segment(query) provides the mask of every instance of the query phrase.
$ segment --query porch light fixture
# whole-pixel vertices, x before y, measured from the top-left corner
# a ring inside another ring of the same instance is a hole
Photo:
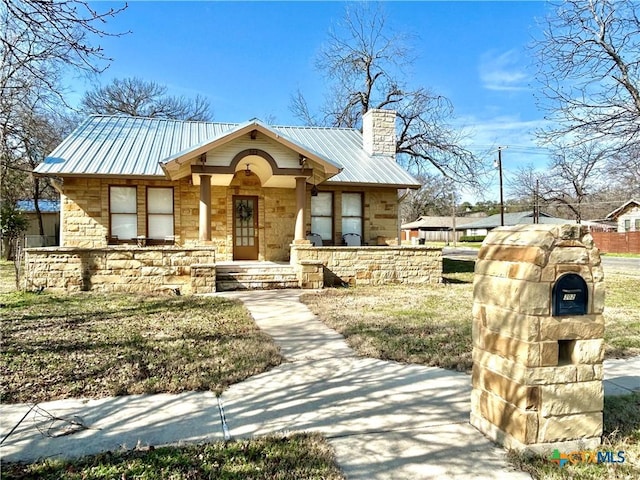
[[[248,162],[246,165],[245,174],[246,176],[250,176],[252,172],[251,172],[250,168],[250,164]]]
[[[319,191],[318,190],[317,186],[314,184],[311,189],[311,196],[318,196]]]

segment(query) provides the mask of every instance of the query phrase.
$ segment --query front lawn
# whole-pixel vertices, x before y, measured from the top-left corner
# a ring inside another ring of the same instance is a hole
[[[217,297],[153,296],[84,293],[71,295],[56,295],[15,292],[0,294],[2,349],[0,357],[1,402],[36,402],[73,397],[98,397],[130,394],[208,390],[220,392],[228,386],[280,364],[282,360],[279,350],[270,337],[260,331],[241,303]]]
[[[257,439],[175,447],[161,447],[145,451],[108,452],[75,460],[46,460],[30,464],[2,464],[2,478],[8,480],[34,478],[45,480],[156,479],[188,480],[192,479],[283,480],[315,479],[320,480],[337,480],[345,479],[335,461],[333,451],[320,434],[294,434],[286,436],[271,436]]]
[[[472,347],[471,331],[473,296],[473,275],[472,270],[473,262],[446,260],[444,284],[415,286],[397,285],[371,286],[342,289],[326,289],[321,292],[306,294],[301,297],[303,302],[328,325],[346,337],[347,341],[360,355],[409,363],[415,363],[470,372]],[[629,276],[610,274],[605,277],[607,291],[605,305],[605,358],[621,358],[640,355],[640,297],[637,293],[640,288],[640,280]]]

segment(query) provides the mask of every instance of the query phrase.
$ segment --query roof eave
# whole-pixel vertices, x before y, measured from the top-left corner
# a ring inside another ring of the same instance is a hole
[[[174,162],[180,166],[187,160],[191,159],[230,142],[247,134],[255,130],[295,151],[300,154],[320,164],[324,167],[326,173],[331,177],[341,172],[342,167],[329,159],[291,140],[257,120],[254,120],[240,125],[236,128],[214,139],[207,141],[171,156],[164,159],[159,162],[162,169],[169,176],[168,171],[172,169],[165,167]]]
[[[419,184],[391,183],[358,182],[344,181],[336,181],[328,180],[324,182],[323,181],[323,185],[348,186],[369,187],[380,187],[402,189],[418,189],[422,186]]]

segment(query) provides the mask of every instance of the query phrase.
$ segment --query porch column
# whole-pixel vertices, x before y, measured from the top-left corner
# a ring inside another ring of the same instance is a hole
[[[200,191],[199,214],[199,241],[211,241],[211,175],[200,175]]]
[[[305,237],[304,220],[304,212],[306,188],[306,177],[296,177],[296,209],[297,213],[296,217],[295,230],[294,243],[304,243],[306,239]]]

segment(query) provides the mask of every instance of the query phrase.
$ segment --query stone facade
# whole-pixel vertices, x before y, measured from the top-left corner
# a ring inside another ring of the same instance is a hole
[[[349,192],[363,194],[363,243],[370,246],[385,245],[389,243],[397,243],[398,229],[398,197],[396,189],[382,188],[368,188],[323,186],[320,191],[333,193],[334,212],[333,223],[333,245],[342,245],[342,194]],[[306,231],[311,231],[311,217],[307,215],[305,222]],[[310,194],[307,198],[306,212],[311,212],[311,199]]]
[[[366,152],[371,155],[385,155],[395,157],[396,151],[396,130],[395,126],[396,112],[382,109],[370,109],[364,115],[362,120],[363,124],[363,147]]]
[[[68,292],[80,291],[157,293],[167,291],[180,291],[180,293],[210,293],[215,291],[215,252],[212,248],[202,247],[185,248],[177,247],[151,247],[114,246],[102,248],[35,248],[26,250],[23,280],[26,290],[43,289]]]
[[[599,444],[602,431],[603,390],[602,375],[604,321],[603,316],[605,285],[599,253],[587,228],[579,225],[528,225],[495,229],[487,236],[479,253],[474,276],[472,406],[471,423],[491,438],[509,448],[540,450],[559,446],[589,448]],[[586,284],[587,297],[586,314],[570,314],[554,317],[553,294],[555,283],[566,274],[578,274]]]
[[[440,283],[442,275],[442,249],[419,246],[341,247],[316,247],[308,245],[292,245],[291,264],[296,266],[302,288],[320,288],[324,286],[336,286],[341,284],[358,285],[379,285],[387,283],[419,284],[426,283]]]
[[[108,243],[110,223],[109,210],[109,187],[122,185],[137,186],[137,230],[139,235],[145,236],[147,231],[146,191],[147,187],[174,187],[174,219],[175,245],[196,246],[201,244],[198,239],[199,221],[199,187],[186,179],[173,182],[167,180],[84,178],[66,177],[61,188],[61,226],[63,247],[94,248],[105,248]],[[290,259],[289,247],[294,236],[296,205],[295,190],[283,188],[262,188],[258,177],[241,174],[235,177],[229,187],[211,187],[211,222],[212,240],[205,245],[215,247],[217,261],[228,261],[233,259],[233,195],[257,196],[258,200],[258,230],[259,260],[286,261]],[[323,186],[321,190],[334,192],[334,245],[342,244],[341,196],[343,192],[361,192],[363,196],[363,239],[366,244],[373,245],[397,238],[397,192],[396,188],[374,187],[351,187]],[[311,219],[310,215],[311,195],[307,191],[305,214],[306,231],[311,231]]]

